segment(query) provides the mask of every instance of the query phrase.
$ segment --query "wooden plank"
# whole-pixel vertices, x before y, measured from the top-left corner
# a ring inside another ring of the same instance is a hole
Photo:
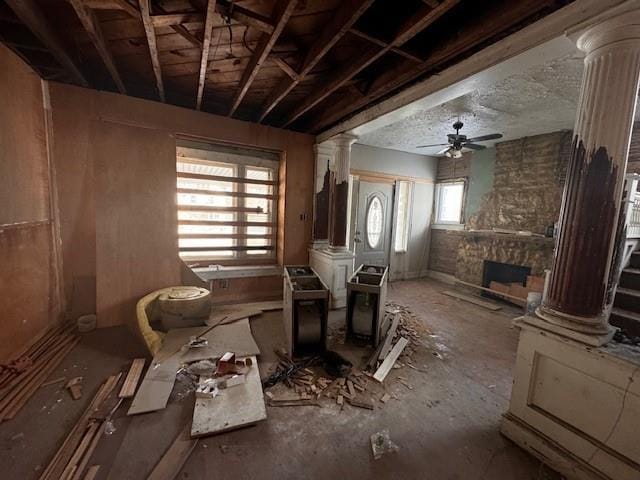
[[[177,477],[180,471],[198,443],[198,439],[192,439],[190,435],[191,425],[187,423],[161,458],[147,478],[147,480],[172,480]]]
[[[94,13],[84,4],[83,0],[69,0],[77,15],[98,52],[118,89],[120,93],[127,94],[126,89],[115,64],[115,62],[106,42],[100,25]]]
[[[256,356],[251,356],[252,366],[246,376],[244,384],[221,390],[215,398],[196,398],[191,431],[191,437],[198,437],[220,433],[250,425],[266,419],[266,410]]]
[[[404,349],[409,342],[407,338],[401,337],[397,343],[394,346],[383,362],[375,373],[373,378],[379,382],[382,383],[390,371]]]
[[[151,15],[151,22],[155,28],[172,26],[173,25],[179,25],[185,23],[202,23],[205,21],[205,17],[202,13],[192,12],[188,12],[184,13],[168,13]],[[213,3],[213,7],[215,8],[215,1],[208,3]],[[207,13],[208,15],[208,8]]]
[[[83,480],[95,480],[96,477],[100,468],[100,465],[93,465],[88,468]]]
[[[425,7],[407,21],[399,30],[391,42],[385,47],[375,46],[366,50],[356,59],[337,71],[328,81],[323,83],[311,93],[286,118],[283,127],[287,127],[301,116],[344,85],[352,78],[371,64],[390,51],[393,47],[398,47],[405,43],[438,19],[457,4],[461,0],[446,0],[435,8]]]
[[[400,321],[400,315],[396,313],[393,318],[392,323],[386,334],[383,345],[377,358],[382,361],[389,353],[391,349],[394,336]]]
[[[161,69],[158,53],[155,32],[151,19],[150,12],[150,0],[139,0],[140,12],[146,36],[151,59],[152,66],[154,73],[159,97],[162,102],[165,102],[165,95]]]
[[[134,359],[129,370],[119,394],[119,398],[128,398],[132,397],[135,393],[136,388],[144,367],[145,363],[145,358],[138,358]]]
[[[203,43],[197,92],[196,105],[196,109],[200,111],[204,91],[210,48],[212,43],[213,27],[218,17],[215,11],[216,0],[207,0],[207,4],[205,22],[204,38]],[[216,33],[218,39],[221,31],[220,30]]]
[[[443,291],[442,294],[465,301],[489,310],[495,311],[503,309],[502,307],[491,302],[485,301],[477,297],[471,296],[456,292],[450,291]],[[505,295],[498,292],[495,293]]]
[[[56,59],[72,77],[76,82],[85,87],[89,86],[88,82],[68,53],[66,49],[56,33],[49,24],[45,16],[34,0],[7,0],[6,2],[16,15],[29,29],[47,48]]]
[[[299,74],[292,69],[291,73],[287,72],[291,79],[283,79],[272,91],[262,108],[258,121],[261,122],[313,69],[317,64],[354,24],[357,20],[369,7],[374,0],[347,0],[340,3],[340,7],[329,24],[325,26],[321,33],[310,47],[305,56]]]
[[[93,465],[88,468],[83,480],[95,480],[95,477],[96,478],[101,465]]]
[[[275,25],[274,31],[270,34],[263,33],[253,54],[245,70],[228,115],[232,116],[242,101],[263,64],[284,28],[294,10],[298,0],[278,0],[275,7],[273,16]]]

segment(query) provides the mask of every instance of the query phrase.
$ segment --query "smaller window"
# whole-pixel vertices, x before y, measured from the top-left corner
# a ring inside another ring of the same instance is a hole
[[[398,191],[397,199],[398,203],[397,214],[395,228],[395,238],[394,249],[396,253],[402,253],[407,251],[408,245],[409,227],[410,223],[409,219],[411,200],[411,184],[407,181],[397,181]]]
[[[436,210],[435,224],[461,224],[465,182],[460,180],[459,182],[450,182],[437,184],[436,189]]]

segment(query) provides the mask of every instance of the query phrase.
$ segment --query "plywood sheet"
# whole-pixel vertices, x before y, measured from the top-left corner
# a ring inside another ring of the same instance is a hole
[[[240,356],[257,356],[260,352],[252,336],[248,319],[244,319],[232,324],[217,327],[208,331],[208,327],[183,328],[171,330],[166,334],[161,348],[154,358],[141,384],[129,410],[127,415],[131,415],[155,411],[165,408],[175,382],[176,373],[182,364],[208,358],[222,356],[226,351],[231,351]],[[209,346],[191,350],[185,352],[181,348],[188,342],[191,337],[202,335],[207,338]]]
[[[191,433],[191,437],[198,437],[220,433],[250,425],[266,419],[266,410],[256,357],[251,356],[253,366],[248,373],[244,384],[221,390],[216,397],[207,399],[197,398],[195,404]]]
[[[97,304],[98,327],[102,327],[135,322],[135,305],[138,299],[156,289],[179,284],[180,278],[177,238],[175,155],[175,142],[169,133],[107,122],[93,121],[91,128],[92,157],[95,169]]]

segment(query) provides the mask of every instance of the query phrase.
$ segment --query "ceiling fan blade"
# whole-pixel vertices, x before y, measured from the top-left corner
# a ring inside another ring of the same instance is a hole
[[[503,137],[503,135],[498,133],[494,133],[496,134],[492,134],[481,136],[475,137],[467,139],[468,142],[484,141],[489,140],[498,139]]]
[[[437,154],[434,155],[441,155],[448,151],[451,147],[449,147],[451,146],[447,147],[435,153]]]
[[[481,145],[470,143],[465,143],[461,146],[474,150],[479,150],[486,149],[487,147],[483,145]]]
[[[440,146],[449,145],[448,143],[441,143],[437,144],[425,145],[416,146],[415,148],[424,148]]]

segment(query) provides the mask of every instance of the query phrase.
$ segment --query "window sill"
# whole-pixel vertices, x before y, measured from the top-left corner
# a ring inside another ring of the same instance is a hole
[[[439,224],[432,224],[431,227],[432,229],[447,230],[463,230],[465,226],[464,224],[449,224],[441,223]]]
[[[204,281],[219,279],[224,279],[250,277],[258,277],[282,275],[284,269],[279,265],[263,265],[259,266],[227,266],[205,267],[200,267],[192,268],[192,271]]]

